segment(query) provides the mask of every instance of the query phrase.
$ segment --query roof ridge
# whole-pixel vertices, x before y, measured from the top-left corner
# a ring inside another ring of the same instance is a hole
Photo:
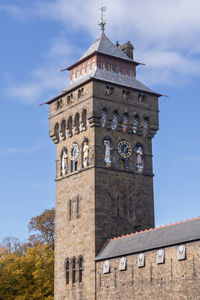
[[[124,238],[132,236],[139,234],[146,233],[144,232],[149,232],[151,231],[160,229],[176,225],[189,222],[200,219],[200,216],[199,216],[195,218],[193,217],[194,218],[178,221],[180,222],[176,221],[176,222],[164,225],[160,225],[159,227],[149,228],[151,229],[146,229],[142,231],[137,232],[125,235],[124,235],[117,237],[111,238],[110,241],[111,241]]]

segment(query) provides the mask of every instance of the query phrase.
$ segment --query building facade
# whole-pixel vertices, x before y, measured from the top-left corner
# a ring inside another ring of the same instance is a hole
[[[117,289],[113,290],[113,286],[126,286],[116,273],[106,275],[100,271],[108,259],[97,256],[101,252],[106,242],[114,237],[129,234],[154,227],[153,173],[152,160],[152,139],[158,129],[158,99],[160,95],[147,87],[136,79],[136,67],[140,64],[133,59],[133,45],[129,42],[122,45],[112,43],[104,33],[104,23],[101,19],[101,32],[97,39],[78,61],[66,69],[70,72],[70,82],[66,89],[57,96],[49,101],[49,112],[50,136],[56,145],[56,191],[55,246],[55,300],[72,299],[145,299],[136,297],[122,296]],[[119,262],[112,257],[111,270],[116,269],[115,265]],[[130,282],[132,274],[129,268],[128,278]]]

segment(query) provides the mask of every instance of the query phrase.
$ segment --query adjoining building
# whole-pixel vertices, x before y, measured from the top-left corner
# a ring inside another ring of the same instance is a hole
[[[82,299],[86,300],[101,299],[200,299],[200,219],[156,229],[154,225],[153,174],[152,161],[152,140],[158,129],[158,98],[162,95],[152,90],[136,79],[136,68],[140,63],[134,60],[133,47],[130,41],[122,45],[112,43],[104,33],[105,22],[100,20],[101,32],[97,39],[79,60],[66,69],[70,72],[70,83],[59,95],[48,101],[49,111],[50,136],[56,145],[56,215],[55,238],[55,300]]]

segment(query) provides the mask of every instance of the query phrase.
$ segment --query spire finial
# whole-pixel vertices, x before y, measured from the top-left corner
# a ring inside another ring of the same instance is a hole
[[[100,9],[98,10],[101,10],[101,18],[99,22],[101,32],[104,33],[106,21],[104,19],[104,12],[106,12],[106,7],[102,5]]]

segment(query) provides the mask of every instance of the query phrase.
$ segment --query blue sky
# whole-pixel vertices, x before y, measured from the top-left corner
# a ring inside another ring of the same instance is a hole
[[[102,2],[97,0],[48,0],[1,0],[0,7],[1,56],[0,93],[1,117],[0,170],[1,182],[0,197],[1,201],[0,218],[0,238],[7,236],[14,236],[24,239],[28,236],[27,226],[31,217],[40,214],[46,208],[51,208],[55,202],[55,146],[48,136],[48,107],[40,108],[39,104],[48,100],[58,94],[68,83],[68,74],[59,71],[76,61],[99,35],[98,20],[100,15],[98,10]],[[196,0],[150,0],[105,0],[103,4],[107,7],[106,18],[106,34],[114,43],[117,39],[121,44],[130,40],[135,47],[134,56],[137,61],[145,62],[146,66],[138,68],[138,79],[156,91],[170,97],[160,99],[160,129],[153,142],[154,164],[154,186],[156,225],[165,224],[200,215],[199,186],[200,150],[199,119],[200,104],[199,100],[200,88],[200,2]]]

